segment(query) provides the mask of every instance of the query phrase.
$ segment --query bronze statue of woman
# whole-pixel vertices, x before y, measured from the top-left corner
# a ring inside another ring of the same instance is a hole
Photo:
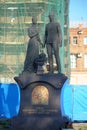
[[[28,44],[26,55],[25,61],[24,64],[24,71],[26,71],[31,72],[29,73],[35,72],[34,64],[34,60],[36,59],[39,54],[39,45],[37,44],[41,43],[42,45],[41,39],[40,41],[39,30],[37,24],[37,19],[38,18],[34,17],[32,19],[32,24],[30,28],[28,30],[28,35],[30,38]]]

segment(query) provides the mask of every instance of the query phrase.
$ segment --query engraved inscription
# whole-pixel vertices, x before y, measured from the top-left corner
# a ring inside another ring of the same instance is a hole
[[[29,114],[44,114],[57,113],[59,111],[56,109],[46,109],[42,108],[38,108],[36,109],[24,109],[23,112],[25,112]]]

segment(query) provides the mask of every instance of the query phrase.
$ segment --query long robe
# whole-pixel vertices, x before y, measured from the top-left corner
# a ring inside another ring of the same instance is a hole
[[[34,25],[32,25],[31,28],[28,29],[28,34],[30,38],[28,44],[26,56],[24,64],[24,71],[27,71],[33,73],[31,72],[35,72],[34,64],[34,60],[38,57],[39,53],[39,47],[38,43],[42,41],[40,41],[38,27]]]

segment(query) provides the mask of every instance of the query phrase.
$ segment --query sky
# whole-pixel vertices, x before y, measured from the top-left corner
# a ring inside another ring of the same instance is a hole
[[[69,11],[69,15],[70,21],[76,21],[87,22],[87,0],[70,0]]]

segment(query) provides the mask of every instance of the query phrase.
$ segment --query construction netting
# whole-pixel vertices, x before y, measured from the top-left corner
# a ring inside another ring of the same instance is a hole
[[[27,31],[31,23],[32,16],[37,16],[38,20],[38,26],[40,30],[40,34],[42,41],[43,39],[45,26],[48,21],[48,13],[52,11],[55,15],[56,20],[61,24],[62,34],[62,46],[60,49],[61,64],[62,68],[62,73],[63,73],[69,76],[70,72],[70,65],[69,54],[70,56],[69,49],[69,16],[68,18],[69,12],[69,0],[0,0],[0,82],[7,82],[9,79],[9,82],[12,82],[15,75],[19,75],[23,69],[24,61],[26,53],[27,45],[29,39]]]

